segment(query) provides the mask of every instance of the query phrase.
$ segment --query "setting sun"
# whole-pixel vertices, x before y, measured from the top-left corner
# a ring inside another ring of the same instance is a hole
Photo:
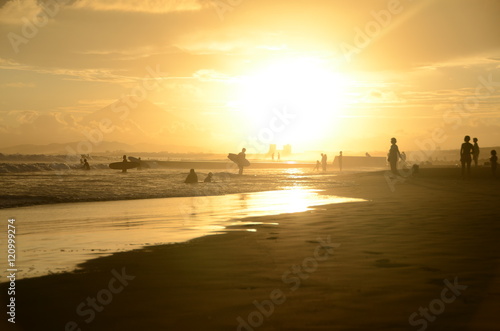
[[[273,143],[282,144],[290,143],[295,144],[310,143],[325,136],[345,110],[344,106],[349,102],[346,88],[350,83],[347,77],[334,71],[328,67],[327,62],[317,58],[288,58],[268,65],[259,69],[253,74],[241,78],[239,96],[233,103],[243,114],[249,125],[257,127],[262,127],[276,111],[282,110],[294,115],[287,126],[277,131]]]

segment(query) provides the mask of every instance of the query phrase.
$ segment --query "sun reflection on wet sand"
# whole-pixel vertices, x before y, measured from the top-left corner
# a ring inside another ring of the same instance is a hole
[[[214,196],[82,203],[37,206],[18,208],[8,210],[9,216],[15,215],[18,227],[19,273],[20,278],[32,277],[54,272],[73,270],[77,264],[89,259],[119,251],[131,250],[145,246],[186,241],[197,237],[237,230],[226,228],[235,224],[256,225],[265,223],[236,221],[249,217],[301,212],[320,205],[351,202],[359,202],[364,200],[318,194],[320,191],[309,189],[292,189],[286,190]],[[247,228],[239,231],[256,231],[253,229]]]

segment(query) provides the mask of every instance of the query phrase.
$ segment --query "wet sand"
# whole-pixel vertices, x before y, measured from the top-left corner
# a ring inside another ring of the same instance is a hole
[[[76,323],[83,330],[424,330],[423,325],[429,330],[496,330],[500,324],[500,222],[498,180],[491,180],[487,171],[470,180],[460,180],[458,169],[422,169],[419,175],[398,184],[391,190],[383,173],[358,174],[343,179],[353,181],[356,185],[336,188],[324,193],[367,199],[369,202],[324,205],[305,212],[248,218],[247,222],[264,222],[255,232],[232,232],[195,239],[183,244],[156,246],[130,252],[124,252],[86,262],[78,272],[17,281],[15,328],[3,318],[0,324],[5,330],[65,330],[78,330]],[[5,300],[6,284],[1,284],[0,290]],[[413,325],[408,321],[413,312]]]

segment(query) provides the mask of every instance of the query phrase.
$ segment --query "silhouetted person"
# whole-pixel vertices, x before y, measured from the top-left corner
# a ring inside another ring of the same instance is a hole
[[[498,160],[496,150],[491,150],[491,154],[490,161],[492,173],[493,177],[496,177],[497,162]]]
[[[397,139],[393,137],[392,139],[391,137],[391,145],[388,156],[388,161],[390,164],[391,172],[396,175],[398,174],[397,171],[397,164],[399,160],[401,157],[398,146],[396,145],[397,141]]]
[[[212,180],[213,175],[210,171],[207,176],[204,180],[205,183],[209,183],[213,181]]]
[[[371,157],[371,156],[367,151],[365,154],[366,157]]]
[[[90,166],[88,162],[87,163],[87,159],[84,159],[83,165],[83,169],[86,170],[90,170]]]
[[[320,170],[321,164],[319,160],[317,160],[314,170],[315,171],[317,170],[318,171]]]
[[[460,151],[460,159],[462,167],[462,177],[465,178],[465,173],[467,167],[467,176],[470,176],[470,170],[471,162],[472,160],[471,155],[473,151],[473,146],[470,142],[470,135],[469,137],[468,135],[464,137],[464,143],[462,143]]]
[[[280,152],[278,152],[277,161],[280,161]]]
[[[121,161],[125,162],[128,162],[126,155],[123,155],[123,160]],[[128,170],[124,168],[123,170],[122,168],[122,173],[128,172],[126,171]]]
[[[402,163],[406,162],[406,157],[407,159],[406,153],[403,151],[401,154],[401,160],[404,162]]]
[[[246,161],[246,156],[245,151],[246,153],[246,148],[242,148],[242,150],[238,155],[238,159],[239,175],[242,175],[243,173],[243,167],[244,169],[243,163],[245,159]]]
[[[322,170],[325,171],[327,170],[327,154],[325,153],[321,153],[322,158],[321,162],[322,166]]]
[[[339,156],[339,170],[341,173],[342,169],[342,161],[343,155],[342,151],[340,151]]]
[[[473,150],[472,155],[473,153],[473,159],[475,167],[479,166],[478,165],[478,158],[480,153],[480,149],[477,142],[478,140],[477,138],[473,138],[473,142],[474,142],[473,146]]]
[[[197,174],[196,174],[194,169],[191,169],[190,172],[184,182],[185,183],[198,183],[198,178]]]

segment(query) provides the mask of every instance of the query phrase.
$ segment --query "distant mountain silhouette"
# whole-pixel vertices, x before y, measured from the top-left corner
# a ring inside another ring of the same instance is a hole
[[[115,126],[124,129],[136,129],[147,134],[157,134],[161,132],[163,128],[168,127],[170,123],[181,122],[183,121],[171,112],[166,111],[154,104],[146,100],[136,103],[119,100],[111,104],[86,116],[82,120],[81,124],[86,125],[96,124],[105,119],[110,121]]]
[[[208,142],[206,134],[197,127],[196,118],[192,121],[188,121],[146,100],[139,103],[134,103],[124,100],[117,100],[116,102],[89,114],[79,117],[63,113],[40,114],[29,121],[25,121],[18,126],[6,129],[4,135],[8,138],[0,142],[0,152],[7,153],[64,153],[67,146],[76,146],[80,143],[86,141],[92,143],[92,152],[100,152],[120,150],[147,151],[168,151],[177,152],[198,151],[202,150],[191,146],[207,146]]]
[[[119,100],[114,103],[85,116],[79,124],[89,129],[100,129],[107,140],[126,142],[130,144],[134,144],[142,142],[146,143],[163,144],[171,145],[175,140],[175,145],[185,144],[188,145],[200,145],[200,142],[204,142],[201,132],[197,127],[196,123],[186,121],[172,112],[166,111],[160,107],[146,100],[139,103],[128,102],[125,100]],[[111,132],[106,132],[109,127],[113,128]]]

